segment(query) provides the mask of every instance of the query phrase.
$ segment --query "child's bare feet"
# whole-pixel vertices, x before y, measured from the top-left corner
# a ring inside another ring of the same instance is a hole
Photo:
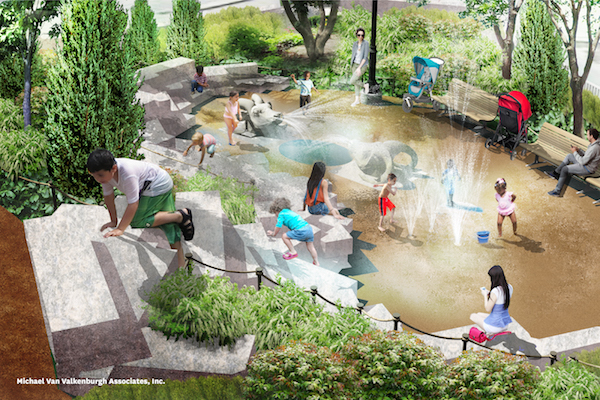
[[[318,266],[319,266],[321,265],[317,262],[319,261],[313,261],[313,265]]]
[[[386,229],[380,226],[378,226],[378,228],[381,232],[385,232],[386,230]]]
[[[393,224],[397,222],[396,220],[392,219],[390,219],[390,224]]]

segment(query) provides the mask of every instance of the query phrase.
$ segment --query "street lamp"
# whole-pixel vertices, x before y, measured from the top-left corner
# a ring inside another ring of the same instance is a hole
[[[377,0],[372,0],[372,21],[371,32],[370,53],[369,62],[368,93],[365,93],[365,97],[366,103],[372,103],[381,101],[382,95],[380,87],[376,80],[376,40],[377,18]]]

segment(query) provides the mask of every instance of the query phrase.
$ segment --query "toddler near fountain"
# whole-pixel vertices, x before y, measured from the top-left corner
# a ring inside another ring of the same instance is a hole
[[[495,184],[496,193],[495,197],[498,202],[498,218],[497,222],[498,226],[498,237],[502,237],[502,225],[505,217],[508,216],[513,224],[513,233],[517,235],[517,223],[514,202],[516,198],[516,195],[506,190],[507,185],[504,178],[498,178]]]
[[[381,232],[385,232],[385,228],[383,228],[383,221],[388,209],[391,211],[390,216],[390,224],[395,222],[393,218],[394,214],[395,208],[396,207],[388,197],[390,193],[395,196],[396,190],[393,186],[396,184],[397,178],[394,173],[390,173],[387,178],[387,183],[383,184],[375,184],[374,187],[383,187],[380,193],[378,200],[379,209],[380,213],[380,219],[378,228]]]
[[[312,256],[314,265],[319,266],[318,258],[316,250],[314,246],[314,236],[312,228],[301,216],[291,210],[291,202],[286,198],[276,198],[270,206],[269,212],[277,215],[277,222],[274,231],[268,230],[267,235],[275,237],[279,232],[282,226],[286,226],[290,231],[283,234],[282,239],[284,243],[288,248],[289,252],[284,253],[283,257],[286,261],[297,257],[298,255],[291,241],[291,239],[305,242],[308,250]]]
[[[183,153],[184,156],[187,156],[188,152],[193,146],[197,146],[197,151],[202,151],[201,159],[198,165],[202,164],[204,157],[207,152],[209,153],[211,158],[215,155],[216,139],[212,135],[208,134],[203,134],[200,132],[195,132],[191,139],[193,141]]]
[[[449,159],[447,162],[447,169],[443,172],[442,177],[442,182],[446,191],[447,201],[448,208],[454,206],[453,198],[455,187],[455,182],[461,179],[457,169],[456,168],[453,159]]]

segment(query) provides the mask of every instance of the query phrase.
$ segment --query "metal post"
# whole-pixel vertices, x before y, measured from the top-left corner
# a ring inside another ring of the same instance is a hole
[[[551,351],[550,354],[551,357],[550,360],[551,365],[554,365],[555,362],[558,362],[557,353],[556,351]]]
[[[52,180],[50,180],[49,183],[51,190],[53,203],[54,211],[58,210],[57,209],[57,197],[55,188],[53,184]]]
[[[360,301],[357,305],[357,309],[360,315],[361,313],[362,315],[362,312],[364,308],[364,304],[361,302]]]
[[[399,313],[395,313],[391,316],[393,316],[394,322],[394,331],[398,331],[398,327],[400,320],[400,315]]]
[[[262,285],[262,281],[263,271],[262,267],[258,267],[255,272],[257,276],[258,283],[257,284],[257,290],[260,290]]]
[[[375,93],[379,91],[379,89],[376,80],[376,40],[377,18],[377,0],[372,0],[372,15],[371,38],[370,47],[369,70],[369,75],[368,79],[369,87],[369,93]]]
[[[313,297],[313,302],[316,302],[316,296],[318,292],[317,290],[317,286],[315,285],[310,286],[311,294]]]
[[[192,258],[193,256],[191,252],[188,252],[184,254],[187,261],[186,264],[188,270],[188,274],[190,274],[191,276],[193,269],[193,262]]]
[[[467,345],[470,340],[469,335],[468,333],[463,333],[462,336],[463,348],[462,350],[463,352],[467,350]]]

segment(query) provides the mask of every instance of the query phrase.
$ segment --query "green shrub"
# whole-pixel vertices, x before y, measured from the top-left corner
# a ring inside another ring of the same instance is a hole
[[[449,374],[450,382],[449,389],[451,397],[457,399],[481,400],[496,399],[530,399],[532,392],[536,387],[539,376],[539,370],[522,357],[518,357],[497,351],[469,351],[464,353],[449,366]]]
[[[600,349],[594,349],[596,350],[588,351],[584,350],[580,352],[576,353],[572,355],[583,362],[594,365],[600,366]],[[600,368],[589,367],[582,364],[582,365],[591,372],[598,376],[600,379]]]
[[[270,399],[290,400],[311,399],[352,399],[356,388],[355,371],[347,362],[327,348],[301,342],[292,342],[288,345],[283,346],[275,350],[260,352],[255,355],[248,364],[248,375],[244,383],[245,395],[247,399],[265,400]]]
[[[583,94],[583,115],[586,121],[598,129],[600,126],[600,99],[589,91],[584,89]]]
[[[131,21],[128,30],[126,31],[123,43],[124,48],[129,52],[134,59],[137,66],[140,68],[157,63],[161,57],[160,52],[160,43],[158,40],[158,30],[153,11],[148,4],[148,0],[136,0],[131,10]]]
[[[565,400],[586,399],[595,400],[600,399],[600,383],[597,376],[587,370],[581,365],[576,362],[568,362],[564,364],[559,363],[552,367],[548,367],[541,375],[541,379],[537,387],[528,398],[535,400]]]
[[[233,55],[238,54],[251,59],[256,59],[267,50],[269,46],[259,29],[249,24],[239,22],[229,27],[229,30],[225,41],[225,45],[228,50],[228,54]]]
[[[228,378],[209,376],[207,377],[190,378],[185,381],[170,380],[166,379],[163,384],[139,385],[106,385],[92,388],[86,395],[75,397],[78,400],[149,400],[168,399],[173,400],[177,399],[186,400],[192,399],[197,400],[243,400],[243,378],[239,377]]]
[[[263,287],[257,292],[252,286],[239,289],[226,278],[217,277],[212,279],[204,275],[188,275],[186,270],[182,269],[162,281],[152,289],[149,298],[150,320],[152,328],[161,331],[168,337],[194,338],[200,342],[217,338],[222,345],[231,345],[238,338],[246,334],[256,335],[256,349],[273,349],[291,340],[308,340],[318,345],[325,345],[334,349],[341,348],[350,337],[359,335],[372,330],[369,321],[352,309],[343,309],[334,314],[325,312],[323,306],[314,302],[311,296],[290,280],[274,288]]]
[[[166,33],[166,54],[171,59],[179,57],[185,57],[194,59],[197,65],[206,65],[209,59],[209,53],[205,41],[205,29],[201,7],[201,3],[196,0],[173,0],[171,20]]]
[[[0,170],[0,205],[22,220],[50,215],[54,212],[51,189],[47,186],[42,186],[19,179],[16,180],[11,176]],[[24,174],[26,178],[38,181],[48,182],[49,178],[46,170],[39,173],[34,173]],[[64,200],[62,194],[57,193],[57,196],[61,202]]]
[[[359,337],[351,338],[347,344],[339,351],[340,356],[353,365],[359,384],[359,395],[354,398],[367,399],[428,399],[441,398],[447,384],[445,374],[446,367],[442,355],[410,333],[392,331],[388,332],[376,331]]]
[[[58,54],[57,62],[50,70],[47,85],[49,93],[46,109],[48,116],[45,132],[48,138],[48,168],[55,184],[66,192],[78,197],[102,199],[101,187],[87,171],[86,164],[89,154],[95,149],[101,147],[109,150],[117,157],[140,158],[137,153],[143,139],[139,134],[144,127],[144,109],[136,98],[138,88],[133,60],[120,47],[127,23],[127,15],[118,3],[99,0],[71,0],[61,9],[62,19],[61,30],[62,46]]]
[[[188,181],[187,191],[219,191],[221,197],[222,209],[230,221],[234,225],[251,223],[255,222],[256,214],[253,202],[253,196],[258,190],[255,185],[247,184],[241,184],[237,179],[230,177],[216,176],[209,173],[211,172],[199,172]]]
[[[13,99],[24,89],[24,62],[19,53],[13,53],[12,55],[1,60],[0,61],[0,98]]]

